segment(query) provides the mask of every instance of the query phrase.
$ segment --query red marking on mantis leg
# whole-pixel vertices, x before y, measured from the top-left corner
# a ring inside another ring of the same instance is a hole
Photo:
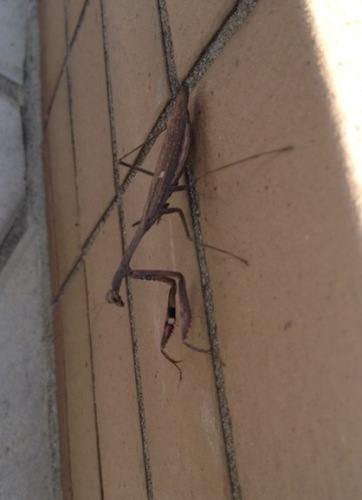
[[[176,360],[170,357],[164,349],[173,331],[176,318],[176,296],[178,291],[178,297],[180,313],[180,325],[183,343],[192,350],[199,352],[209,352],[210,350],[197,347],[187,341],[187,337],[191,320],[191,310],[186,289],[185,278],[181,273],[175,271],[153,270],[129,270],[128,276],[136,279],[157,281],[166,283],[170,286],[165,323],[161,340],[161,351],[164,357],[173,364],[178,370],[180,374],[180,381],[182,378],[182,371],[177,365],[182,360]]]
[[[176,281],[172,280],[172,283],[169,292],[167,310],[165,323],[163,333],[161,340],[161,349],[163,349],[168,341],[173,332],[176,318],[176,306],[175,302],[177,287]]]
[[[175,280],[170,279],[170,282],[172,282],[169,292],[167,308],[166,317],[163,332],[161,339],[161,352],[166,359],[172,363],[177,368],[179,372],[180,380],[182,380],[182,370],[177,365],[183,360],[176,360],[170,357],[164,349],[166,345],[174,330],[175,323],[176,319],[176,306],[175,301],[177,289],[177,284]]]

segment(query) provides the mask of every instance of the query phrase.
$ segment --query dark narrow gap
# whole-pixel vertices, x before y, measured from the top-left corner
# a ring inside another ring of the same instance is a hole
[[[138,353],[138,348],[132,292],[130,284],[130,280],[126,278],[127,301],[128,305],[132,345],[134,366],[136,388],[142,445],[146,487],[148,500],[154,499],[150,455],[147,434],[147,430],[143,391],[143,387],[140,360]],[[105,8],[103,0],[100,1],[101,9],[105,69],[107,86],[108,102],[110,124],[113,165],[113,173],[115,189],[118,196],[118,209],[120,230],[122,237],[122,253],[124,254],[126,247],[125,218],[119,174],[118,156],[114,114],[110,64],[108,50],[108,42],[106,18]]]

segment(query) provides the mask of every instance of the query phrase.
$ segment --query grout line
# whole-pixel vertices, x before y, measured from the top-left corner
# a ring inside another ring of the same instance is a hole
[[[119,200],[117,196],[115,196],[111,201],[101,217],[96,224],[94,228],[84,244],[81,250],[81,252],[72,268],[63,282],[52,304],[53,308],[57,306],[68,287],[73,277],[78,271],[85,257],[91,248],[95,240],[107,221],[113,211],[115,206],[119,204]]]
[[[67,57],[66,57],[61,66],[57,80],[49,103],[48,108],[45,114],[43,122],[43,136],[47,128],[50,114],[52,110],[53,106],[60,84],[67,61]]]
[[[67,64],[68,54],[68,45],[67,22],[67,14],[66,1],[64,0],[63,6],[64,16],[64,33],[66,45],[66,51],[65,58],[62,63],[59,72],[56,83],[55,83],[52,95],[51,96],[48,107],[44,114],[43,123],[43,136],[47,128],[50,114],[52,110],[54,103],[60,84],[65,68]]]
[[[186,173],[191,212],[200,272],[200,278],[209,337],[212,348],[212,356],[217,397],[224,441],[225,451],[232,496],[234,500],[241,500],[241,487],[238,474],[231,417],[226,394],[225,381],[219,351],[217,332],[217,327],[215,319],[212,293],[202,240],[201,228],[198,215],[200,211],[197,193],[194,181],[194,176],[189,164]],[[256,3],[256,0],[240,0],[221,24],[219,30],[215,33],[197,59],[186,79],[190,90],[196,86],[212,63],[224,48],[231,37],[238,29]]]
[[[73,46],[77,38],[85,17],[86,12],[92,0],[85,0],[75,29],[69,45],[69,52],[71,52]]]
[[[68,393],[66,381],[67,372],[64,351],[64,334],[63,319],[62,315],[59,315],[58,322],[60,321],[62,327],[54,334],[58,336],[58,341],[54,338],[54,347],[58,342],[58,352],[54,352],[55,359],[58,364],[61,359],[61,369],[63,373],[62,380],[60,383],[63,383],[64,391],[64,398],[62,402],[64,403],[64,409],[63,407],[64,415],[65,439],[68,452],[66,469],[69,474],[69,486],[71,498],[73,500],[74,496],[73,491],[73,483],[71,461],[71,448],[72,444],[70,438],[68,407]],[[60,453],[61,471],[60,470],[62,489],[66,486],[63,483],[63,471],[65,467],[63,463],[64,458],[61,453]],[[60,452],[62,451],[61,445],[59,444]],[[56,404],[58,405],[58,400]]]
[[[216,322],[215,321],[212,295],[204,250],[202,243],[201,229],[198,217],[199,209],[197,194],[193,181],[193,175],[189,165],[186,174],[186,180],[189,187],[188,191],[196,245],[200,274],[200,278],[209,337],[212,348],[212,355],[216,388],[220,417],[224,439],[225,453],[233,500],[241,499],[241,487],[238,475],[231,418],[226,393],[224,376],[219,353]],[[238,2],[222,23],[220,27],[207,44],[197,59],[186,80],[189,86],[190,90],[195,87],[212,63],[224,48],[231,36],[235,33],[256,3],[254,0],[243,1]],[[168,23],[168,17],[164,0],[159,0],[160,18],[168,75],[171,88],[175,85],[176,73],[173,55],[171,35],[171,30]]]
[[[201,226],[199,220],[199,206],[198,197],[194,182],[193,172],[189,163],[186,173],[186,183],[187,183],[196,250],[200,273],[200,280],[203,298],[207,328],[211,346],[212,359],[214,371],[216,390],[225,449],[226,459],[233,499],[236,500],[241,500],[241,489],[236,460],[231,418],[226,393],[225,383],[222,365],[220,359],[220,355],[218,343],[217,328],[214,314],[214,310],[212,294],[208,270],[205,258],[205,252],[202,240]]]
[[[198,216],[200,212],[197,192],[195,188],[193,173],[189,164],[186,174],[193,226],[200,272],[201,285],[204,302],[205,313],[210,341],[212,348],[212,357],[214,369],[215,382],[224,441],[225,451],[233,500],[241,500],[241,488],[236,459],[231,417],[226,394],[224,375],[219,352],[217,332],[212,295],[204,248],[202,244],[201,228]],[[201,53],[186,79],[191,91],[196,86],[212,63],[224,48],[231,37],[238,29],[256,3],[256,0],[240,0],[222,23],[220,28],[214,35]]]
[[[64,64],[66,75],[66,82],[68,103],[70,126],[73,166],[74,182],[76,190],[76,203],[77,219],[79,223],[80,211],[78,193],[77,173],[76,162],[75,144],[74,127],[73,112],[72,89],[72,85],[70,61],[70,45],[68,42],[68,35],[67,20],[68,16],[66,2],[64,2],[65,33],[67,52]],[[72,277],[77,269],[80,267],[80,263],[84,256],[83,247],[81,253],[72,269],[60,287],[57,295],[53,302],[53,308],[58,303]],[[60,80],[59,78],[58,85]]]
[[[232,496],[234,500],[241,500],[241,488],[237,466],[231,417],[226,394],[225,383],[218,345],[217,328],[214,313],[212,294],[202,241],[201,228],[198,216],[200,212],[198,199],[192,172],[189,164],[186,173],[186,180],[188,187],[188,191],[199,266],[201,286],[208,332],[212,349],[212,356],[219,411],[224,439],[225,452]],[[251,0],[238,2],[233,9],[222,23],[220,28],[214,35],[201,53],[186,79],[191,89],[195,87],[212,63],[220,53],[228,41],[240,26],[257,1]]]
[[[74,124],[73,109],[72,81],[71,68],[71,44],[69,43],[68,22],[67,2],[64,2],[65,17],[65,34],[66,40],[67,54],[65,63],[66,79],[68,99],[69,116],[70,120],[71,144],[72,149],[73,165],[73,169],[76,192],[76,200],[77,220],[79,223],[80,217],[80,206],[78,194],[77,165],[76,155],[75,134]]]
[[[93,409],[95,421],[96,443],[96,449],[98,465],[98,473],[100,484],[100,498],[103,500],[104,498],[104,491],[102,466],[100,446],[99,427],[97,405],[95,378],[93,349],[92,332],[90,317],[89,300],[88,286],[87,271],[86,266],[84,266],[84,273],[86,296],[87,317],[88,331],[88,339],[90,350],[90,362],[92,386],[93,404]]]
[[[190,91],[195,88],[198,83],[211,65],[225,47],[230,38],[234,35],[255,6],[258,0],[239,0],[222,22],[219,29],[214,34],[199,55],[185,80],[189,87]]]
[[[72,149],[74,177],[76,192],[77,219],[80,220],[80,207],[78,193],[77,166],[74,121],[73,110],[72,79],[71,68],[71,53],[73,44],[84,20],[86,9],[90,2],[87,0],[84,5],[78,21],[74,36],[69,43],[68,16],[67,2],[64,3],[65,34],[67,51],[65,64],[66,78],[68,94],[68,100]],[[95,423],[96,445],[97,454],[100,494],[100,498],[104,500],[104,490],[100,448],[96,396],[94,370],[93,349],[89,319],[89,314],[87,314],[88,328],[88,333],[90,352],[90,366],[92,385],[92,391],[93,407]],[[88,313],[89,311],[89,302],[88,285],[86,271],[86,267],[84,264],[84,272],[86,295],[85,299]],[[81,255],[83,260],[86,253],[83,251]],[[91,247],[86,247],[87,250]]]
[[[126,288],[130,325],[136,389],[142,445],[146,487],[148,500],[154,499],[152,476],[151,463],[148,440],[143,390],[141,367],[138,351],[137,337],[132,292],[130,284],[130,280],[126,276]],[[122,253],[124,254],[126,248],[125,217],[121,192],[118,161],[118,156],[114,112],[110,62],[109,58],[107,28],[104,1],[100,0],[104,51],[105,70],[107,86],[108,102],[110,125],[113,162],[113,172],[115,188],[119,199],[118,209],[120,230],[122,237]]]
[[[85,0],[83,7],[81,12],[72,38],[69,43],[69,37],[67,21],[67,3],[68,2],[64,1],[65,36],[66,40],[66,55],[64,60],[62,63],[56,83],[46,112],[43,124],[43,133],[46,129],[48,124],[49,116],[51,112],[58,89],[65,70],[69,64],[72,49],[75,42],[77,38],[85,16],[86,11],[91,1],[92,0]]]
[[[172,96],[175,96],[177,90],[179,86],[179,82],[177,76],[176,67],[174,58],[172,38],[170,25],[166,2],[165,0],[158,0],[158,5],[162,39],[164,52],[168,78]]]

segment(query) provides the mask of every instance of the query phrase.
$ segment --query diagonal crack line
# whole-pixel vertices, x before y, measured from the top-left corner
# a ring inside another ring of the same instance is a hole
[[[117,194],[112,200],[108,206],[100,219],[88,237],[86,241],[82,247],[80,254],[77,259],[71,270],[68,274],[60,288],[52,304],[53,308],[57,306],[69,285],[72,279],[78,271],[85,257],[89,251],[98,235],[104,226],[115,207],[119,204],[119,200]]]
[[[130,331],[133,355],[134,369],[140,430],[142,445],[145,480],[148,500],[152,500],[154,498],[150,455],[147,431],[145,407],[143,392],[143,386],[140,361],[138,351],[137,336],[131,286],[128,278],[126,281],[126,288],[130,327]],[[104,50],[105,67],[107,86],[107,96],[111,135],[111,141],[113,164],[113,170],[114,186],[117,193],[119,226],[122,237],[122,251],[124,255],[126,245],[125,224],[125,217],[122,199],[123,188],[120,183],[117,155],[117,148],[116,129],[113,102],[113,94],[110,65],[109,52],[109,47],[106,14],[106,6],[104,0],[100,0],[101,11],[102,31]]]
[[[227,43],[240,27],[257,3],[258,0],[239,0],[235,6],[221,24],[219,29],[215,33],[205,47],[197,59],[195,64],[191,69],[185,81],[188,85],[191,91],[198,83],[214,61],[225,47]]]
[[[161,31],[163,44],[166,63],[167,69],[167,73],[169,82],[169,86],[173,95],[175,95],[178,87],[179,87],[175,62],[174,58],[173,47],[170,24],[169,19],[166,2],[165,0],[158,0],[159,15],[161,26]]]
[[[201,285],[208,331],[212,348],[212,356],[217,396],[221,423],[224,440],[225,452],[230,482],[231,491],[233,500],[240,500],[242,496],[237,466],[231,417],[225,387],[225,382],[222,365],[220,359],[217,332],[217,327],[214,315],[214,308],[211,288],[202,240],[200,223],[198,218],[199,210],[199,204],[192,171],[188,167],[186,178],[189,189],[190,204],[200,272]],[[202,52],[191,70],[186,80],[190,90],[194,88],[223,49],[232,36],[238,29],[256,4],[257,0],[240,0],[234,7]]]

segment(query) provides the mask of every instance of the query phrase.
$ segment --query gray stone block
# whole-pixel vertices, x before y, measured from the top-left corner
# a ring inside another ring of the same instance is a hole
[[[22,129],[22,125],[19,107],[15,104],[4,94],[0,94],[0,175],[1,179],[0,186],[0,244],[11,227],[18,211],[22,205],[25,195],[25,164],[23,146]]]
[[[26,34],[26,20],[28,15],[29,3],[27,0],[0,0],[0,74],[19,84],[23,84]]]
[[[50,500],[57,497],[54,488],[54,470],[56,470],[56,453],[57,443],[53,436],[57,434],[54,401],[51,397],[54,390],[54,375],[52,371],[52,361],[49,357],[49,344],[51,337],[46,334],[48,318],[44,311],[44,306],[42,292],[42,263],[40,259],[39,241],[36,231],[29,229],[13,253],[0,275],[0,350],[1,354],[0,373],[0,446],[0,498],[5,500],[38,499]]]

